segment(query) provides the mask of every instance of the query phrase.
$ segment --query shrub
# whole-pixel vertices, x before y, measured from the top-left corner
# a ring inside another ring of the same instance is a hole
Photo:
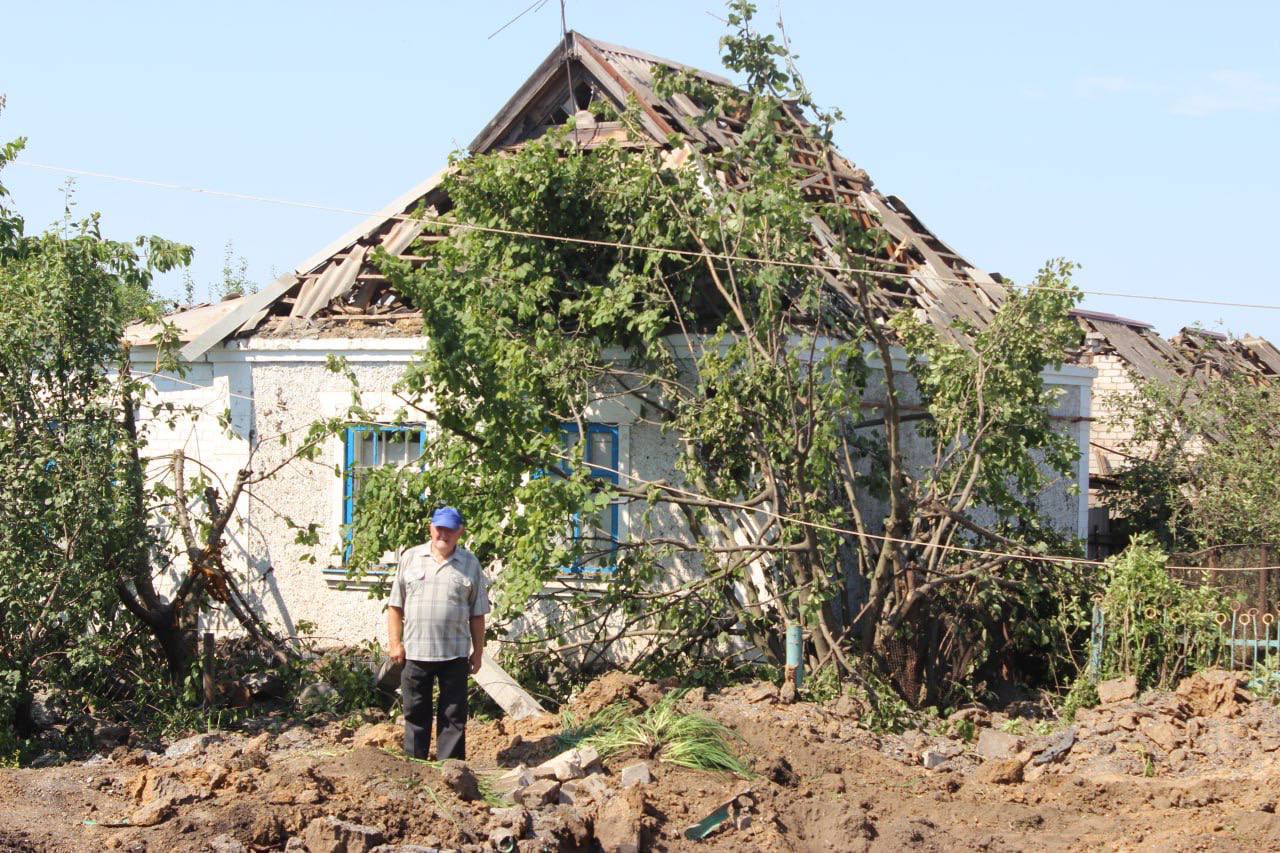
[[[1141,688],[1170,687],[1189,673],[1218,664],[1228,653],[1225,638],[1215,618],[1228,608],[1219,591],[1206,583],[1192,587],[1172,578],[1166,568],[1166,556],[1150,535],[1138,536],[1124,552],[1108,561],[1108,581],[1101,603],[1104,624],[1101,667],[1097,675],[1103,678],[1135,675]]]

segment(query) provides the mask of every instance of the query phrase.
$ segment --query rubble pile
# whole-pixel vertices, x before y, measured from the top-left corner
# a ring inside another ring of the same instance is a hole
[[[862,707],[847,695],[823,703],[785,702],[774,684],[750,684],[714,693],[688,691],[678,707],[712,716],[735,732],[734,749],[755,771],[751,779],[672,766],[641,750],[604,757],[587,745],[569,748],[558,716],[471,723],[467,761],[419,762],[402,755],[400,725],[372,712],[363,723],[325,714],[256,732],[210,732],[158,746],[105,738],[93,759],[40,769],[0,771],[1,850],[44,850],[362,851],[735,849],[861,850],[971,846],[1002,850],[1042,846],[1046,837],[1070,841],[1063,847],[1180,845],[1229,850],[1243,839],[1280,847],[1275,785],[1280,779],[1280,710],[1251,696],[1237,674],[1210,670],[1188,679],[1175,690],[1140,695],[1134,682],[1102,682],[1099,707],[1080,711],[1072,723],[1027,716],[1031,705],[991,709],[973,705],[915,731],[892,735],[869,732],[858,723]],[[585,689],[567,716],[580,722],[602,708],[622,703],[638,714],[663,696],[663,687],[614,674]]]

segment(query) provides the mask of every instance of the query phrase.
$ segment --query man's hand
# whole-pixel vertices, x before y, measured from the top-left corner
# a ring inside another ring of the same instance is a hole
[[[470,674],[474,675],[478,673],[482,664],[483,654],[483,650],[477,650],[472,652],[469,658],[469,668]]]
[[[392,605],[388,605],[387,612],[388,640],[389,657],[396,665],[403,665],[406,660],[406,652],[403,643],[403,608]]]

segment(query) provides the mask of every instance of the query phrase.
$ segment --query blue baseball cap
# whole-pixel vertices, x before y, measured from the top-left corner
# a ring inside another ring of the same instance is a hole
[[[461,513],[454,507],[447,506],[438,509],[433,512],[431,519],[431,524],[442,528],[457,529],[463,527],[463,518]]]

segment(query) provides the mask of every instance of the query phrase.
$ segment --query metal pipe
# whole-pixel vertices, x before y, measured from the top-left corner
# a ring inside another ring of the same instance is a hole
[[[1238,612],[1233,608],[1230,621],[1231,623],[1230,641],[1231,657],[1228,669],[1235,669],[1236,663],[1236,644],[1237,624]]]
[[[795,688],[801,688],[803,681],[803,630],[801,625],[788,625],[786,635],[786,679],[794,680]]]
[[[201,660],[202,692],[203,706],[210,709],[215,703],[216,697],[214,673],[215,649],[213,632],[204,632],[202,638],[202,655]]]
[[[1253,668],[1256,669],[1258,664],[1259,646],[1258,626],[1259,622],[1258,614],[1255,612],[1250,614],[1253,639]]]

